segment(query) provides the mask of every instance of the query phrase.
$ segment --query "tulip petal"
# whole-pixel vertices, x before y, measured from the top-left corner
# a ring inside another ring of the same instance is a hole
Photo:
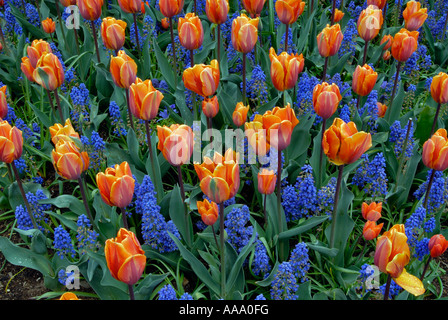
[[[408,292],[416,296],[422,295],[425,291],[425,289],[421,280],[414,276],[410,274],[404,269],[403,270],[399,277],[394,279],[397,285],[398,285]]]
[[[131,256],[123,263],[118,271],[117,276],[120,281],[125,283],[129,285],[134,285],[140,278],[143,272],[146,265],[146,255],[135,255]]]

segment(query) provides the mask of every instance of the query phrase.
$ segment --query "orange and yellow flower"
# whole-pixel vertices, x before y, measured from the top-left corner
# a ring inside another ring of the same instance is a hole
[[[4,86],[0,87],[0,120],[6,117],[6,116],[8,112],[8,105],[6,97],[6,92],[7,88],[5,84]]]
[[[212,201],[208,201],[208,199],[204,199],[203,201],[197,201],[197,205],[198,211],[201,216],[202,221],[207,225],[209,226],[215,224],[219,215],[219,211],[218,207],[216,203]]]
[[[205,116],[209,118],[212,118],[216,116],[219,111],[219,104],[217,96],[216,95],[211,98],[206,97],[202,102],[202,110]]]
[[[384,47],[381,49],[384,51],[388,50],[392,46],[393,40],[393,39],[392,35],[388,34],[386,35],[384,35],[380,43],[380,45],[383,45],[385,43]]]
[[[331,85],[326,82],[316,85],[313,90],[313,103],[314,109],[317,114],[324,119],[330,118],[335,112],[339,104],[342,99],[339,88],[335,83],[331,84]]]
[[[179,166],[183,164],[188,163],[193,152],[194,137],[191,127],[183,124],[173,124],[170,126],[157,126],[158,142],[158,150],[160,150],[167,161],[174,166]]]
[[[387,2],[387,0],[367,0],[367,4],[368,6],[373,5],[377,7],[382,10],[385,6]]]
[[[270,149],[270,145],[267,140],[267,134],[266,129],[263,128],[263,123],[261,118],[258,118],[258,121],[245,122],[245,135],[247,138],[249,144],[254,152],[260,157],[264,157]]]
[[[361,212],[362,210],[362,215],[365,220],[374,221],[378,221],[381,217],[382,206],[382,202],[377,203],[372,201],[369,205],[365,202],[363,202]]]
[[[63,83],[65,79],[65,75],[63,67],[61,62],[57,56],[52,53],[44,52],[38,61],[35,68],[33,72],[33,77],[34,81],[49,91],[53,91],[60,87]]]
[[[165,17],[170,18],[171,18],[177,15],[182,11],[184,4],[184,0],[160,0],[159,3],[159,7],[161,12]]]
[[[42,26],[43,29],[45,33],[51,34],[55,32],[55,22],[49,17],[47,18],[41,22]]]
[[[387,105],[382,103],[378,101],[377,104],[378,111],[377,112],[379,118],[380,116],[380,118],[384,117],[387,110]]]
[[[269,53],[269,57],[271,62],[270,75],[274,86],[277,90],[282,91],[290,89],[294,87],[297,81],[299,73],[301,73],[304,67],[304,61],[303,54],[288,54],[287,52],[283,52],[278,56],[275,51],[271,46]]]
[[[372,67],[367,64],[363,66],[357,66],[353,75],[352,84],[352,89],[357,95],[362,96],[366,96],[370,94],[374,87],[376,83],[378,76],[377,72],[372,69]]]
[[[51,140],[55,146],[60,139],[72,141],[74,140],[72,138],[80,139],[79,133],[74,129],[69,118],[67,118],[64,125],[57,123],[50,127],[49,129],[51,136]]]
[[[251,19],[244,14],[242,14],[235,18],[232,22],[231,39],[234,49],[241,53],[246,54],[252,51],[258,39],[258,29],[259,17]]]
[[[164,96],[161,92],[155,89],[152,83],[152,81],[148,79],[144,81],[142,81],[138,78],[129,88],[129,106],[131,111],[133,115],[139,119],[144,120],[151,120],[157,116],[160,104]]]
[[[398,61],[404,62],[407,61],[410,57],[416,50],[418,46],[418,41],[419,31],[409,31],[403,27],[400,31],[395,34],[392,44],[391,49],[392,56]]]
[[[185,15],[185,17],[180,17],[178,23],[178,32],[179,40],[181,44],[185,49],[189,50],[193,50],[197,49],[202,45],[204,36],[204,32],[202,24],[200,18],[196,15],[191,12]]]
[[[113,167],[106,168],[105,172],[99,172],[96,176],[96,180],[101,197],[105,203],[111,206],[115,206],[121,208],[127,207],[131,202],[133,198],[135,183],[131,170],[128,163],[125,161],[118,165],[118,164]]]
[[[377,225],[375,221],[367,220],[363,228],[363,237],[368,241],[372,240],[378,237],[379,233],[380,233],[384,223]]]
[[[337,23],[341,21],[345,14],[344,13],[344,12],[338,9],[335,9],[334,19],[334,23]]]
[[[233,123],[238,127],[242,126],[246,121],[247,119],[247,114],[249,110],[249,105],[245,106],[242,102],[238,102],[232,115]]]
[[[142,5],[142,1],[140,0],[118,0],[118,3],[120,7],[124,12],[129,13],[136,13],[141,11]]]
[[[23,138],[21,130],[14,126],[12,127],[5,119],[0,122],[0,161],[5,163],[9,163],[20,158],[22,154],[23,150]]]
[[[59,299],[60,300],[79,300],[79,299],[76,294],[75,294],[71,292],[65,292],[64,295],[63,293]]]
[[[440,256],[445,252],[448,247],[448,241],[444,236],[440,234],[436,234],[431,237],[428,243],[428,247],[432,258],[436,258]]]
[[[406,3],[406,7],[403,13],[403,18],[405,22],[405,28],[410,31],[415,31],[419,29],[424,23],[428,16],[427,12],[427,8],[421,8],[421,3],[417,1],[411,0]]]
[[[439,72],[439,74],[433,77],[430,88],[431,92],[431,95],[435,102],[442,104],[444,103],[448,103],[448,74],[443,72]]]
[[[278,18],[283,24],[290,25],[297,21],[298,17],[304,12],[305,2],[300,0],[278,0],[275,4],[275,8]]]
[[[131,86],[131,84],[135,82],[137,77],[137,65],[134,60],[130,57],[121,49],[116,56],[111,56],[110,66],[110,70],[112,77],[114,83],[119,87],[127,89]]]
[[[369,5],[367,8],[362,11],[358,18],[357,25],[358,33],[364,41],[370,41],[377,36],[383,24],[383,19],[382,10],[377,7],[373,5]]]
[[[267,0],[241,0],[242,4],[245,10],[249,13],[252,18],[260,16],[261,12],[266,1]]]
[[[102,8],[104,0],[77,0],[77,5],[79,9],[79,11],[82,17],[87,20],[92,21],[96,20],[100,17],[102,12]]]
[[[336,23],[332,25],[332,26],[328,25],[318,34],[317,39],[318,50],[320,55],[325,58],[330,56],[334,56],[338,51],[341,45],[343,38],[343,34],[340,25]]]
[[[219,25],[222,24],[227,21],[228,17],[229,9],[229,4],[228,0],[206,0],[206,5],[205,9],[207,17],[211,23],[214,23]]]
[[[69,180],[77,180],[86,169],[87,171],[89,164],[89,157],[86,151],[80,151],[80,150],[73,141],[62,139],[60,139],[55,146],[52,152],[51,156],[54,167],[57,173],[62,177]]]
[[[258,173],[257,177],[258,183],[258,191],[262,194],[269,195],[267,194],[271,194],[275,191],[277,177],[273,170],[269,170],[265,168],[262,168]]]
[[[125,40],[125,32],[127,24],[125,21],[113,18],[114,17],[107,17],[102,20],[101,29],[101,34],[103,43],[105,47],[111,50],[119,50],[123,47]]]
[[[423,144],[422,159],[424,165],[431,169],[439,171],[443,171],[448,168],[448,144],[447,133],[446,129],[440,128]]]
[[[214,95],[218,87],[220,79],[219,64],[216,59],[210,62],[210,65],[201,64],[197,64],[192,67],[186,69],[183,73],[182,79],[186,88],[192,91],[201,96],[206,97]]]
[[[52,53],[51,45],[47,42],[48,41],[36,39],[32,41],[31,45],[27,47],[27,57],[29,58],[32,68],[36,68],[37,63],[41,57],[44,53]]]

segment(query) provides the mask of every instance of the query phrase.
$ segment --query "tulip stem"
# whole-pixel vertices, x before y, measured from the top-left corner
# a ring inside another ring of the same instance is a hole
[[[134,126],[133,119],[130,107],[130,103],[129,90],[130,89],[126,88],[126,100],[128,112],[129,120],[131,128],[134,130]]]
[[[55,92],[54,93],[56,100],[56,101],[58,108],[59,116],[62,124],[64,121],[64,116],[63,118],[62,108],[59,96],[57,89],[53,91]]]
[[[221,65],[220,56],[221,37],[221,26],[219,23],[217,26],[217,58],[219,67]]]
[[[133,285],[128,285],[130,300],[135,300]]]
[[[359,94],[357,97],[356,106],[356,110],[359,110],[359,106],[361,97]]]
[[[78,55],[80,54],[79,49],[79,44],[77,28],[75,26],[73,29],[74,33],[76,49],[76,51]],[[75,12],[74,10],[71,10],[71,13],[72,15],[76,13]]]
[[[426,263],[424,267],[424,269],[420,278],[421,281],[423,281],[424,277],[429,266],[430,262],[432,258],[431,255],[429,255]]]
[[[225,252],[224,231],[224,204],[222,201],[219,205],[220,209],[220,245],[221,253],[220,257],[221,271],[221,298],[224,299],[225,295],[225,282],[226,278],[225,269]]]
[[[47,94],[49,101],[51,107],[54,113],[56,113],[55,107],[54,106],[53,99],[52,99],[50,91],[46,89]],[[62,122],[62,119],[61,120]]]
[[[81,195],[83,199],[85,209],[88,216],[92,224],[93,225],[94,225],[94,221],[88,204],[86,190],[85,190],[83,181],[81,177],[78,178],[78,182],[80,189]]]
[[[157,184],[156,173],[155,167],[154,158],[151,140],[149,125],[149,120],[145,120],[145,124],[146,132],[148,147],[151,163],[152,170],[154,183],[155,185]],[[160,196],[158,192],[157,191],[157,196],[158,200],[160,200]],[[158,190],[157,185],[155,189]]]
[[[246,99],[246,53],[243,53],[242,65],[243,71],[243,76],[242,74],[243,80],[242,78],[243,84],[243,89],[242,87],[243,93],[243,102],[245,106],[247,104]]]
[[[289,28],[289,24],[286,24],[285,40],[285,50],[283,51],[287,52],[288,44]]]
[[[120,208],[120,209],[122,216],[122,217],[124,228],[129,230],[129,228],[127,220],[126,212],[125,208]]]
[[[363,62],[362,64],[363,66],[366,62],[367,58],[367,54],[369,41],[365,41],[364,52],[363,58]]]
[[[392,105],[396,90],[398,82],[398,79],[402,62],[400,61],[398,61],[396,73],[394,83],[393,90],[390,98],[388,111],[388,120],[389,122],[392,109],[390,111]]]
[[[278,230],[278,234],[279,234],[283,231],[281,203],[281,187],[282,165],[282,155],[281,150],[278,150],[277,157],[278,164],[277,175],[277,210]],[[280,260],[281,259],[283,259],[285,254],[284,249],[284,245],[280,244],[279,249]]]
[[[186,238],[187,243],[190,243],[190,230],[188,220],[188,213],[187,206],[185,202],[186,198],[185,193],[183,181],[181,167],[180,165],[177,166],[178,176],[178,180],[181,194],[182,200],[184,207],[184,214],[186,233]]]
[[[172,17],[169,18],[170,26],[170,31],[172,46],[173,62],[173,66],[175,73],[175,77],[177,80],[177,63],[175,45],[174,36],[173,25],[173,21]]]
[[[435,116],[433,122],[430,136],[432,136],[434,134],[438,118],[441,107],[441,102],[440,104],[439,102],[437,107]]]
[[[94,22],[95,21],[91,21],[91,24],[93,36],[96,50],[96,52],[98,63],[101,63],[99,51],[97,36],[96,29]]]
[[[334,23],[335,17],[336,1],[337,0],[333,0],[332,12],[331,21],[331,25],[335,24]]]
[[[63,26],[62,20],[62,16],[60,11],[59,2],[58,0],[55,0],[55,5],[59,22],[61,32],[63,37],[65,47],[67,50],[67,43],[65,33]]]
[[[340,165],[338,175],[336,187],[334,199],[334,204],[332,216],[332,221],[330,239],[330,248],[334,248],[335,236],[335,231],[337,216],[337,210],[338,204],[341,185],[344,166],[345,165]]]
[[[264,194],[263,209],[264,216],[265,226],[267,226],[268,221],[266,209],[267,195],[268,194]]]
[[[136,38],[137,52],[140,53],[140,47],[139,40],[138,29],[137,22],[136,13],[133,13],[134,25],[134,29]]]
[[[37,225],[32,212],[31,209],[31,208],[25,193],[21,179],[14,162],[14,159],[10,164],[16,178],[17,183],[23,199],[29,216],[30,218],[34,229],[38,229]]]
[[[320,187],[322,182],[323,168],[323,153],[322,140],[323,142],[324,133],[326,129],[326,118],[323,118],[322,124],[321,135],[320,155],[319,160],[319,165],[318,178],[317,185],[319,189]]]
[[[384,296],[384,300],[388,300],[389,293],[391,282],[392,279],[390,275],[388,274],[385,290]]]
[[[329,57],[326,57],[325,60],[323,70],[322,78],[322,82],[324,82],[326,80],[326,76],[328,65],[328,61]]]
[[[423,207],[426,209],[427,209],[427,204],[429,199],[429,195],[431,190],[432,184],[435,176],[436,170],[432,169],[431,173],[427,187],[426,193],[425,195]]]
[[[211,225],[212,230],[215,242],[216,245],[218,250],[219,250],[220,246],[219,247],[218,241],[216,235],[216,231],[215,233],[214,227],[215,226]]]

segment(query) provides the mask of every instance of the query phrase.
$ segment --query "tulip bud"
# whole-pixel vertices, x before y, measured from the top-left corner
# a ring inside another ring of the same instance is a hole
[[[334,19],[334,23],[337,23],[341,21],[345,14],[341,10],[337,9],[335,9]]]
[[[277,0],[275,3],[275,8],[277,15],[279,19],[283,24],[290,25],[296,22],[299,16],[304,12],[305,2],[300,0]]]
[[[86,151],[81,152],[74,142],[69,140],[60,139],[53,150],[51,155],[53,164],[56,171],[60,176],[66,179],[71,180],[77,180],[86,169],[87,171],[89,164],[89,157]]]
[[[357,66],[353,75],[352,86],[352,90],[358,95],[362,96],[366,96],[370,94],[374,87],[376,83],[378,76],[377,72],[374,71],[369,65],[365,64],[364,66]]]
[[[193,50],[197,49],[202,45],[204,34],[203,27],[200,18],[193,13],[188,13],[183,17],[179,18],[178,26],[178,30],[179,40],[181,44],[185,49],[189,50]]]
[[[228,0],[206,0],[206,5],[205,9],[208,20],[212,23],[218,24],[222,24],[227,21],[228,17],[229,9],[229,4]]]
[[[339,24],[335,22],[335,24],[331,26],[327,25],[322,31],[322,32],[318,34],[317,39],[318,50],[320,55],[325,58],[330,56],[334,56],[338,51],[342,43],[343,35]]]
[[[269,170],[264,168],[258,172],[257,181],[258,179],[258,191],[262,194],[268,195],[273,193],[275,189],[276,185],[276,181],[277,177],[273,170]]]
[[[447,131],[442,128],[436,131],[423,145],[422,160],[425,166],[431,169],[439,171],[443,171],[448,168],[448,146]]]
[[[413,0],[406,2],[406,7],[403,13],[403,18],[405,22],[405,28],[410,31],[415,31],[419,29],[424,23],[428,16],[427,12],[427,8],[421,8],[421,3]]]
[[[129,87],[129,103],[130,109],[133,115],[139,119],[146,120],[151,120],[157,116],[160,104],[164,96],[162,93],[154,88],[151,80],[146,80],[142,82],[139,78]]]
[[[287,52],[283,52],[279,55],[276,54],[274,48],[270,47],[269,57],[271,62],[271,66],[270,71],[271,79],[275,88],[280,91],[291,89],[294,87],[297,81],[299,73],[301,73],[304,67],[304,61],[303,54],[288,54]]]
[[[380,45],[386,43],[382,50],[385,51],[389,49],[392,45],[393,41],[393,37],[390,35],[384,35],[380,43]]]
[[[125,161],[119,165],[115,165],[112,169],[111,167],[106,168],[105,172],[99,172],[96,176],[96,180],[100,194],[104,202],[110,206],[115,206],[121,208],[127,207],[131,202],[133,198],[135,182],[134,178],[132,177],[132,173],[128,163]]]
[[[434,76],[432,80],[430,89],[431,91],[431,95],[435,102],[442,104],[444,103],[448,103],[448,74],[446,73],[440,72],[438,75]]]
[[[231,40],[234,48],[236,51],[246,54],[253,50],[258,38],[258,27],[259,19],[258,17],[253,19],[249,18],[245,14],[241,14],[241,15],[235,18],[232,22]]]
[[[33,71],[33,75],[34,81],[46,89],[50,91],[54,91],[62,85],[65,79],[65,75],[63,67],[61,62],[55,54],[51,53],[44,52],[41,57],[37,62],[35,70]]]
[[[362,204],[362,215],[364,219],[371,221],[378,221],[381,217],[382,206],[382,202],[378,203],[374,202],[368,204],[364,201]]]
[[[168,17],[167,19],[166,17],[162,19],[161,22],[162,28],[167,29],[170,27],[170,23]]]
[[[399,32],[395,34],[391,49],[392,56],[397,60],[403,62],[407,61],[410,57],[416,50],[418,46],[418,41],[419,31],[409,31],[403,28]]]
[[[42,25],[44,32],[50,34],[55,32],[55,22],[49,17],[42,21]]]
[[[159,7],[161,12],[165,17],[170,18],[171,18],[177,15],[182,11],[184,4],[184,0],[159,0]]]
[[[103,3],[104,0],[77,0],[77,4],[79,9],[79,11],[82,17],[87,20],[92,21],[96,20],[101,16]]]
[[[118,0],[118,3],[120,7],[124,12],[129,13],[136,13],[141,11],[142,3],[142,1],[140,0]]]
[[[383,226],[383,223],[376,225],[376,223],[377,222],[368,220],[365,224],[363,228],[363,237],[368,241],[375,239],[379,234],[380,233]]]
[[[5,119],[0,122],[0,161],[5,163],[9,163],[20,158],[22,154],[23,148],[23,142],[22,131],[16,127],[12,127]]]
[[[249,110],[249,105],[245,106],[244,105],[242,102],[238,102],[236,106],[234,111],[232,115],[233,123],[234,121],[235,126],[239,127],[243,125],[246,121],[247,117],[247,114]]]
[[[370,5],[366,9],[362,11],[358,19],[357,24],[358,32],[360,36],[365,41],[370,41],[377,36],[383,24],[383,19],[382,10],[377,8],[376,6]]]
[[[6,92],[7,88],[6,86],[2,86],[1,88],[0,86],[0,120],[6,117],[6,116],[8,112],[8,104],[6,98]]]
[[[118,20],[112,17],[107,17],[102,20],[101,29],[101,34],[103,42],[106,48],[116,51],[121,49],[123,47],[125,40],[125,32],[127,24],[124,20]]]
[[[217,96],[216,95],[212,97],[214,98],[204,98],[204,100],[202,102],[202,110],[205,116],[209,118],[212,118],[216,116],[219,110],[219,105]]]
[[[183,164],[188,163],[191,157],[193,150],[193,146],[194,140],[192,128],[186,125],[172,124],[170,127],[166,126],[157,126],[157,132],[159,140],[158,143],[158,150],[160,150],[165,158],[171,165],[175,166],[179,166]]]
[[[329,85],[326,81],[321,84],[317,84],[313,90],[313,103],[314,109],[317,114],[324,119],[330,118],[336,111],[339,104],[342,99],[338,85],[334,84]]]
[[[216,222],[219,215],[219,210],[217,205],[215,202],[211,201],[210,202],[206,199],[202,200],[204,201],[197,201],[197,203],[198,211],[201,216],[202,220],[205,224],[209,226],[214,224]]]
[[[439,234],[436,234],[431,237],[428,243],[428,247],[432,258],[436,258],[440,256],[445,252],[448,247],[448,242],[443,235]]]
[[[122,50],[120,50],[117,56],[112,56],[110,63],[110,70],[114,83],[119,87],[127,89],[131,86],[131,84],[135,82],[137,77],[137,65],[134,60],[130,57]]]
[[[384,116],[387,110],[387,105],[384,104],[380,102],[377,102],[378,111],[377,113],[379,118],[385,117]]]

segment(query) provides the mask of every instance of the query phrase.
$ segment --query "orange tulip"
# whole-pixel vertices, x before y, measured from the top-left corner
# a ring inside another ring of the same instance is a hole
[[[47,41],[43,40],[37,40],[37,39],[32,41],[31,45],[27,47],[27,55],[33,68],[36,68],[37,64],[37,63],[41,57],[44,53],[52,53],[52,50],[50,45]]]
[[[187,13],[184,17],[180,17],[178,23],[178,30],[179,40],[181,44],[185,49],[189,50],[193,50],[197,49],[201,46],[203,42],[204,32],[202,24],[200,18],[193,13]]]
[[[59,300],[78,300],[80,299],[76,296],[77,295],[71,292],[64,292],[66,293],[62,294]]]
[[[71,5],[76,5],[77,3],[77,1],[75,0],[59,0],[60,3],[65,7],[67,7]]]
[[[352,90],[358,95],[362,96],[366,96],[370,94],[374,87],[376,83],[378,76],[377,72],[375,72],[367,63],[363,66],[357,66],[353,75],[352,86]]]
[[[212,225],[216,222],[219,215],[219,211],[218,207],[216,203],[212,201],[210,202],[206,199],[202,200],[204,201],[197,201],[197,203],[198,211],[201,216],[203,222],[207,225]]]
[[[103,43],[105,47],[111,50],[119,50],[123,47],[125,40],[125,32],[127,24],[125,21],[116,19],[112,17],[107,17],[102,20],[101,29],[101,34]]]
[[[425,166],[431,169],[439,171],[443,171],[448,168],[448,146],[447,131],[442,128],[436,131],[423,145],[422,159]]]
[[[192,67],[187,68],[183,73],[182,79],[186,88],[204,97],[214,95],[218,87],[220,78],[219,65],[217,60],[212,60],[210,65],[201,64],[197,64]]]
[[[110,71],[112,75],[113,80],[116,85],[122,88],[128,89],[131,85],[131,84],[135,82],[137,77],[137,65],[134,60],[130,57],[122,50],[120,50],[117,56],[111,56],[110,67]]]
[[[345,14],[341,10],[337,9],[335,9],[334,22],[335,23],[337,23],[341,21]]]
[[[217,96],[216,95],[212,97],[214,98],[204,98],[204,100],[202,102],[202,110],[205,116],[209,118],[212,118],[216,116],[219,111],[219,104]]]
[[[99,172],[96,176],[96,180],[100,194],[104,202],[110,206],[115,206],[121,208],[127,207],[131,202],[133,198],[135,182],[134,178],[132,177],[132,173],[128,163],[125,161],[118,165],[118,164],[113,167],[106,168],[105,172]]]
[[[101,15],[102,12],[103,0],[77,0],[77,4],[81,15],[84,19],[91,21],[97,20]]]
[[[428,244],[428,247],[430,251],[430,254],[432,258],[436,258],[440,256],[445,252],[448,247],[448,242],[443,235],[440,234],[436,234],[431,237]]]
[[[393,41],[393,37],[390,35],[384,35],[380,43],[380,45],[386,43],[382,50],[385,51],[389,49],[392,45]]]
[[[428,16],[427,12],[427,8],[421,8],[421,3],[413,0],[406,2],[406,7],[403,12],[403,16],[405,23],[405,28],[410,31],[415,31],[419,29],[424,23]]]
[[[407,61],[410,57],[416,50],[418,46],[418,41],[419,31],[409,31],[403,28],[399,32],[395,34],[391,49],[392,56],[397,60],[403,62]]]
[[[295,23],[300,15],[304,12],[305,2],[300,0],[299,1],[295,0],[277,0],[275,4],[275,9],[278,17],[280,21],[284,24],[289,25]]]
[[[434,76],[432,80],[430,90],[431,88],[431,95],[435,102],[442,104],[444,103],[448,103],[448,74],[446,73],[440,72],[438,75]]]
[[[212,201],[219,204],[230,199],[235,196],[239,188],[240,184],[239,165],[233,154],[233,150],[228,149],[223,157],[222,155],[216,152],[213,160],[205,155],[203,164],[193,164],[200,181],[200,187],[203,193]]]
[[[53,164],[56,171],[60,176],[66,179],[71,180],[77,180],[86,169],[87,171],[89,164],[89,157],[86,151],[81,152],[80,150],[73,141],[62,139],[60,139],[53,150],[51,155]]]
[[[378,237],[379,233],[380,233],[383,226],[383,223],[377,225],[375,221],[367,220],[363,228],[363,236],[365,239],[365,240],[369,241]]]
[[[273,170],[269,170],[265,168],[264,168],[259,171],[257,176],[258,184],[258,191],[262,194],[271,194],[274,192],[276,185],[276,181],[277,177]]]
[[[231,40],[234,48],[236,51],[246,54],[253,50],[258,38],[258,27],[259,19],[258,17],[253,19],[249,18],[245,14],[241,14],[241,15],[235,18],[232,22]]]
[[[317,39],[318,50],[320,55],[325,58],[330,56],[334,56],[338,51],[341,45],[343,37],[343,33],[342,32],[339,24],[336,23],[331,26],[327,25],[322,31],[322,32],[318,34]]]
[[[294,87],[297,81],[299,73],[303,71],[304,65],[304,61],[303,54],[288,54],[287,52],[283,52],[279,55],[276,54],[274,48],[270,47],[269,57],[271,62],[271,66],[270,71],[271,79],[275,88],[280,91],[288,90]]]
[[[322,141],[323,152],[327,155],[329,161],[337,165],[341,165],[350,164],[356,161],[371,147],[372,143],[371,134],[361,131],[359,133],[354,122],[345,123],[341,118],[335,118],[333,123],[324,133]]]
[[[229,4],[228,0],[206,0],[206,5],[205,9],[208,20],[212,23],[218,24],[222,24],[227,21],[228,17],[229,9]]]
[[[193,150],[193,144],[194,140],[192,128],[186,125],[172,124],[170,127],[166,126],[157,126],[157,132],[159,140],[158,143],[158,148],[162,153],[165,158],[171,165],[175,166],[179,166],[186,163],[190,160]]]
[[[21,69],[24,74],[29,81],[34,82],[34,80],[33,73],[35,68],[32,66],[31,61],[28,57],[24,56],[26,57],[22,57],[21,62]]]
[[[242,0],[242,2],[243,6],[248,13],[249,13],[252,18],[260,16],[261,12],[266,1],[267,0]]]
[[[368,6],[373,5],[377,7],[382,10],[385,6],[387,2],[387,0],[367,0],[367,4]]]
[[[425,289],[421,281],[416,277],[406,272],[405,266],[410,262],[410,252],[405,233],[404,225],[400,224],[401,225],[394,225],[391,229],[387,231],[377,239],[376,249],[374,257],[374,264],[378,267],[380,271],[386,273],[392,277],[397,284],[407,291],[417,296],[424,293]]]
[[[47,18],[41,22],[44,32],[48,33],[50,34],[55,32],[55,23],[52,19],[48,17],[49,18]]]
[[[370,4],[366,9],[362,11],[358,18],[357,25],[358,32],[361,38],[365,41],[370,41],[377,36],[383,24],[383,19],[382,10],[375,6]]]
[[[118,3],[120,7],[124,12],[129,13],[136,13],[141,11],[142,5],[142,1],[140,0],[118,0]]]
[[[246,121],[247,117],[247,114],[249,110],[249,105],[245,106],[244,105],[242,102],[238,102],[236,106],[234,111],[232,115],[233,123],[234,121],[235,126],[239,127],[243,125]]]
[[[168,17],[167,19],[166,17],[162,19],[161,22],[162,28],[167,29],[170,27],[170,23]]]
[[[12,127],[5,119],[0,122],[0,161],[5,163],[9,163],[20,158],[22,154],[23,148],[23,142],[22,131],[16,127]]]
[[[55,146],[60,139],[72,141],[74,140],[70,138],[73,138],[80,139],[80,137],[73,127],[69,118],[67,118],[65,123],[64,125],[57,123],[50,127],[49,129],[51,136],[51,140]]]
[[[134,233],[123,228],[122,228],[117,232],[117,237],[106,240],[105,247],[105,256],[107,264],[112,276],[116,279],[129,285],[134,285],[141,278],[146,266],[146,258],[145,253],[140,244],[135,234]]]
[[[41,57],[38,61],[36,67],[33,72],[33,77],[35,82],[39,84],[46,89],[50,91],[54,91],[64,83],[65,77],[64,70],[61,62],[57,56],[52,53],[44,52]]]
[[[335,112],[339,104],[342,99],[339,88],[336,84],[328,84],[326,81],[321,84],[317,84],[313,90],[313,103],[314,109],[317,114],[324,119],[330,118]]]
[[[184,0],[159,0],[159,7],[161,12],[165,17],[170,18],[171,18],[177,15],[182,11],[184,4]]]
[[[157,116],[160,104],[164,96],[162,93],[154,88],[151,80],[142,81],[138,78],[129,88],[129,92],[130,96],[129,103],[130,109],[133,115],[139,119],[146,120],[151,120]]]
[[[378,112],[378,117],[383,118],[387,110],[387,105],[384,104],[380,102],[377,102]]]
[[[364,201],[362,204],[362,215],[364,219],[371,221],[378,221],[381,217],[382,206],[382,202],[378,203],[374,202],[368,204]]]
[[[270,149],[270,145],[268,142],[268,138],[266,133],[266,129],[263,128],[262,118],[258,117],[258,119],[251,122],[245,122],[245,134],[248,140],[249,144],[257,155],[261,157],[264,157]]]
[[[384,58],[382,59],[386,61],[389,60],[391,58],[391,54],[389,50],[385,50],[387,51],[384,51],[382,57]]]
[[[6,86],[2,86],[1,88],[0,86],[0,119],[1,119],[5,118],[8,112],[8,104],[6,98],[6,91],[7,87]]]

